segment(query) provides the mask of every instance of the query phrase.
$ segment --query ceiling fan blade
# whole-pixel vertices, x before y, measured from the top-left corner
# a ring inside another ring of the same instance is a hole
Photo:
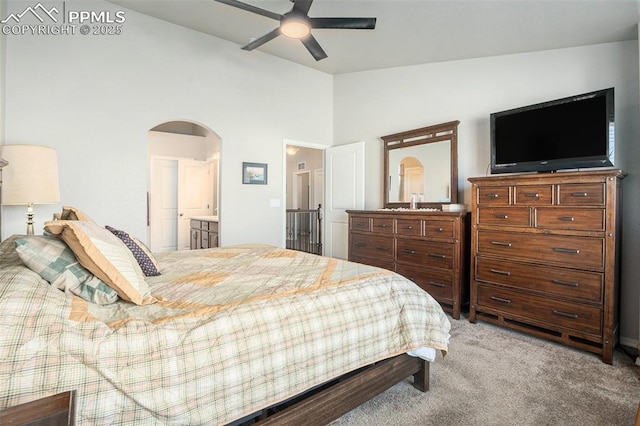
[[[294,5],[292,11],[293,12],[300,13],[306,15],[307,15],[312,3],[313,3],[313,0],[292,0],[294,1]]]
[[[376,18],[310,18],[312,28],[325,28],[348,29],[375,29],[376,22]]]
[[[250,51],[271,40],[280,35],[280,29],[279,27],[266,34],[261,37],[254,40],[241,48],[244,50]]]
[[[314,37],[311,34],[301,40],[304,45],[314,58],[317,61],[321,60],[327,57],[327,55]]]
[[[258,7],[241,2],[236,0],[215,0],[215,1],[231,6],[247,11],[277,20],[280,20],[283,16],[283,15],[266,10]]]

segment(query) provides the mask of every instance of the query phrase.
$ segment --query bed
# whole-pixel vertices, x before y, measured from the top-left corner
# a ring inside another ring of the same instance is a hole
[[[26,266],[16,251],[16,242],[36,239],[61,240],[55,237],[11,237],[0,243],[0,409],[70,390],[76,390],[77,424],[231,424],[267,414],[267,409],[313,390],[323,391],[315,402],[302,404],[304,417],[332,402],[347,410],[362,400],[342,401],[357,388],[364,390],[388,387],[414,373],[422,388],[428,387],[428,362],[447,350],[450,322],[436,301],[419,287],[393,272],[365,265],[264,245],[246,245],[200,250],[152,254],[158,275],[144,277],[142,297],[134,303],[122,297],[108,303],[94,303],[66,288],[63,292]],[[382,384],[374,385],[359,378],[361,373]],[[85,267],[87,260],[74,249],[77,260]],[[330,391],[329,386],[346,384],[341,391]],[[65,230],[57,233],[71,247]],[[283,420],[291,408],[277,413]]]

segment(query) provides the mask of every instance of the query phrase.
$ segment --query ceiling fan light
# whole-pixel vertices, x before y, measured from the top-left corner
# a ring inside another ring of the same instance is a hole
[[[297,39],[302,39],[310,34],[311,28],[309,22],[303,19],[297,18],[289,18],[282,21],[280,26],[280,30],[283,35],[290,38]]]

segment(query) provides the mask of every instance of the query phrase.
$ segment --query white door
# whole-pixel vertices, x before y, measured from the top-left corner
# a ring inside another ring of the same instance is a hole
[[[364,184],[365,180],[364,157],[364,141],[351,144],[328,148],[325,152],[326,183],[325,188],[326,197],[325,220],[325,239],[324,252],[326,256],[344,259],[348,258],[348,217],[345,210],[352,209],[364,209]]]
[[[302,172],[295,172],[293,176],[293,196],[292,209],[299,209],[308,210],[310,207],[309,193],[310,187],[310,171],[306,171]]]
[[[210,176],[211,170],[209,163],[204,161],[181,159],[178,162],[178,202],[177,206],[178,216],[178,250],[186,250],[190,249],[190,218],[194,216],[199,216],[212,215],[213,211],[213,177]]]
[[[174,159],[164,159],[152,157],[150,166],[149,227],[149,236],[150,248],[153,252],[176,251],[178,244],[177,218],[178,212],[178,161]]]

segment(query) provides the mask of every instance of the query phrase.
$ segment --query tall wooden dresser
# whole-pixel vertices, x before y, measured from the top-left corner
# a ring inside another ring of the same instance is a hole
[[[408,278],[425,290],[439,302],[445,310],[451,313],[454,319],[459,319],[462,305],[467,304],[469,299],[468,274],[468,214],[464,212],[437,212],[402,209],[404,210],[346,211],[349,215],[349,260],[380,267],[394,271]]]
[[[552,174],[502,175],[469,179],[472,185],[471,279],[470,322],[480,319],[599,354],[605,363],[612,363],[614,347],[618,339],[619,255],[621,204],[621,181],[625,174],[618,170],[563,172]]]

